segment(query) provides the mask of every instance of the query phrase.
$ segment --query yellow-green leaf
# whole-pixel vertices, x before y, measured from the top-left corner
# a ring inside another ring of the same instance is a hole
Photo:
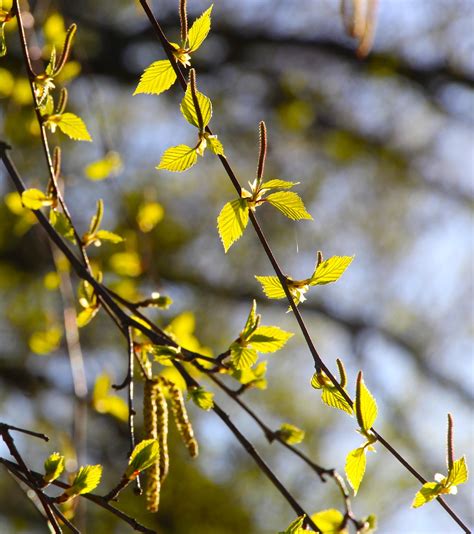
[[[213,398],[214,394],[205,390],[202,386],[198,387],[191,387],[188,391],[188,398],[192,399],[192,400],[197,406],[203,410],[208,411],[213,408],[214,404]]]
[[[252,303],[252,306],[247,319],[244,327],[240,334],[243,339],[247,339],[254,332],[258,325],[260,321],[261,316],[256,313],[257,305],[255,298]]]
[[[129,459],[129,465],[126,470],[124,475],[129,479],[134,479],[141,472],[157,463],[160,453],[158,440],[154,439],[148,439],[142,441],[136,445]]]
[[[243,199],[237,199],[233,201],[226,203],[219,215],[217,219],[217,225],[219,234],[226,253],[233,243],[241,237],[248,223],[249,215],[249,210],[247,202]]]
[[[99,228],[102,221],[104,209],[104,207],[102,199],[98,199],[97,202],[95,215],[92,218],[90,224],[88,233],[91,234],[95,234]]]
[[[81,310],[77,316],[76,321],[78,327],[81,328],[87,325],[95,316],[98,312],[99,310],[99,306],[91,306],[89,307],[84,308],[86,309]]]
[[[44,206],[51,206],[53,203],[53,198],[47,195],[38,189],[32,188],[24,191],[21,196],[21,200],[24,207],[35,210],[37,210]]]
[[[310,281],[310,285],[322,285],[335,282],[339,279],[351,263],[353,260],[354,256],[333,256],[319,265],[315,270]]]
[[[463,457],[455,461],[452,468],[449,473],[447,479],[447,485],[452,486],[456,486],[463,483],[467,482],[468,478],[468,470],[466,460],[464,456]]]
[[[219,140],[216,135],[205,135],[205,138],[207,142],[207,144],[209,148],[215,155],[219,155],[224,156],[224,149],[223,145]]]
[[[117,234],[106,230],[99,230],[96,234],[96,236],[99,240],[104,241],[108,241],[115,244],[119,243],[124,241],[124,238]]]
[[[290,444],[297,444],[302,442],[305,436],[305,431],[295,426],[288,423],[283,423],[277,432],[280,437],[285,443]]]
[[[90,465],[82,467],[78,471],[70,488],[66,490],[66,494],[71,495],[77,495],[91,492],[99,485],[102,474],[102,467],[99,463],[98,465]]]
[[[298,182],[292,182],[279,179],[272,179],[268,181],[263,183],[262,182],[261,189],[274,189],[276,188],[289,189],[300,183]]]
[[[189,82],[180,107],[182,113],[186,120],[192,125],[199,128],[198,116],[192,95],[191,85]],[[202,93],[196,90],[196,95],[203,122],[203,130],[209,123],[212,116],[212,104],[210,99]]]
[[[202,43],[206,38],[210,30],[211,24],[211,15],[213,4],[200,16],[196,19],[189,30],[188,35],[188,41],[189,45],[187,51],[190,53],[194,52],[200,47]]]
[[[325,404],[331,407],[338,409],[347,413],[352,416],[353,410],[346,400],[338,390],[335,387],[327,386],[323,388],[321,399]]]
[[[64,469],[64,456],[63,456],[57,452],[54,452],[48,457],[44,463],[44,468],[45,474],[43,477],[44,483],[48,484],[60,476]]]
[[[141,76],[140,81],[133,95],[140,94],[159,94],[170,88],[176,80],[177,76],[169,60],[163,60],[152,63],[149,67],[147,67]]]
[[[267,365],[267,361],[263,361],[257,365],[252,369],[249,368],[237,370],[233,370],[231,374],[233,378],[239,381],[240,383],[249,387],[253,387],[264,390],[267,386],[267,382],[265,377]]]
[[[243,347],[236,343],[231,345],[231,361],[234,368],[238,370],[250,368],[257,360],[258,356],[256,351],[246,347]]]
[[[158,166],[156,166],[156,169],[160,170],[162,169],[174,172],[182,172],[193,166],[197,160],[197,154],[195,149],[185,145],[180,145],[169,148],[165,151]]]
[[[345,468],[347,478],[350,484],[354,491],[354,495],[358,494],[357,493],[364,475],[366,467],[366,451],[364,447],[360,447],[351,451],[348,455],[346,459],[346,463]]]
[[[303,202],[297,193],[289,191],[281,191],[279,192],[273,193],[267,196],[265,199],[287,217],[293,220],[309,219],[312,220],[312,216],[307,212]]]
[[[283,330],[275,326],[259,326],[247,340],[251,347],[261,353],[270,353],[281,349],[294,334]]]
[[[58,233],[72,242],[76,243],[74,231],[71,222],[67,216],[63,213],[55,209],[51,209],[49,219],[51,224]]]
[[[305,517],[307,516],[303,515],[292,521],[288,527],[285,531],[281,531],[277,534],[305,534],[307,531],[303,528]]]
[[[75,114],[67,112],[60,115],[52,116],[48,121],[53,119],[53,117],[59,117],[59,119],[55,119],[54,121],[59,129],[70,138],[74,140],[85,141],[90,141],[91,143],[92,139],[83,120]]]
[[[416,508],[420,507],[436,498],[441,493],[442,487],[439,483],[433,482],[429,482],[424,484],[420,490],[417,493],[412,503],[412,507]]]
[[[259,281],[266,296],[271,299],[282,299],[286,297],[285,292],[277,276],[254,276]]]
[[[377,405],[374,398],[366,386],[363,379],[362,372],[359,372],[357,379],[356,389],[355,410],[358,423],[361,429],[368,432],[375,422],[377,415]]]
[[[344,517],[342,513],[338,510],[334,509],[328,509],[316,513],[311,516],[311,518],[321,532],[321,534],[347,534],[348,530],[346,528],[342,529],[340,528],[344,521]]]
[[[85,167],[84,171],[88,179],[95,181],[103,180],[111,176],[118,174],[122,168],[122,161],[119,153],[110,150],[103,158],[89,164]]]

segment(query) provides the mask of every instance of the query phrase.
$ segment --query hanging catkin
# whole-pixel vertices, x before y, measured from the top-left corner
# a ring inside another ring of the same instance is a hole
[[[145,439],[158,439],[158,434],[157,398],[159,389],[159,383],[155,380],[146,380],[144,388],[143,411]],[[157,462],[147,470],[147,477],[145,494],[147,503],[147,509],[151,512],[158,512],[161,486],[160,477],[160,466],[161,450],[159,450]]]
[[[186,447],[191,457],[197,457],[198,453],[198,444],[194,436],[194,432],[188,417],[182,393],[176,385],[171,381],[162,377],[161,378],[162,382],[168,389],[170,395],[171,405],[171,409],[177,428]]]
[[[167,476],[169,468],[168,439],[168,408],[165,396],[159,381],[156,391],[157,428],[160,453],[159,468],[161,484]]]

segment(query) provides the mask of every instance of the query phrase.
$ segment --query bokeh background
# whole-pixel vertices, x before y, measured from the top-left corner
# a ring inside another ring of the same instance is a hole
[[[472,250],[474,75],[474,4],[469,0],[380,0],[374,48],[366,60],[355,58],[356,43],[345,35],[337,0],[216,0],[211,34],[195,57],[200,89],[211,97],[215,108],[212,123],[242,184],[255,177],[258,120],[266,120],[270,144],[266,175],[302,182],[298,189],[315,221],[292,222],[264,207],[259,210],[260,221],[284,270],[295,278],[308,276],[319,248],[326,255],[356,255],[355,261],[339,283],[315,288],[301,308],[320,352],[333,369],[336,356],[345,361],[352,384],[360,367],[379,405],[378,429],[428,478],[445,469],[446,412],[454,413],[456,454],[472,453],[473,354],[472,349]],[[40,58],[73,20],[79,27],[73,58],[64,77],[70,91],[70,109],[85,119],[95,143],[75,143],[53,135],[62,145],[67,201],[79,228],[85,232],[99,197],[105,199],[105,226],[127,236],[125,245],[106,245],[90,252],[105,273],[105,280],[125,295],[161,291],[175,300],[170,310],[152,314],[161,326],[180,316],[185,329],[216,354],[223,352],[240,331],[254,297],[266,324],[275,324],[297,333],[284,350],[268,357],[268,390],[250,390],[245,397],[273,428],[288,421],[307,431],[301,448],[318,463],[343,471],[346,453],[361,442],[350,419],[322,405],[311,385],[312,359],[284,303],[266,301],[253,275],[273,273],[251,229],[225,256],[215,228],[219,209],[236,195],[217,160],[208,155],[184,175],[154,170],[165,147],[194,141],[195,133],[179,114],[180,90],[176,87],[162,96],[132,95],[143,68],[164,56],[142,12],[134,1],[40,1],[30,2],[29,36],[34,56]],[[0,420],[49,433],[50,445],[19,437],[16,442],[36,470],[53,449],[67,453],[70,469],[78,462],[105,464],[103,490],[115,483],[114,474],[122,469],[128,447],[126,423],[109,414],[99,413],[90,405],[95,382],[102,373],[119,382],[126,370],[126,346],[111,321],[102,313],[80,332],[80,348],[84,360],[88,392],[82,403],[75,399],[64,328],[63,305],[51,249],[42,231],[19,206],[3,168],[0,177],[0,301]],[[189,407],[201,448],[199,459],[191,462],[172,431],[170,478],[165,483],[159,515],[149,514],[130,490],[119,504],[162,534],[268,534],[283,530],[295,515],[215,415]],[[459,530],[436,502],[417,510],[409,508],[419,483],[381,447],[369,457],[367,473],[353,506],[357,515],[377,514],[380,533],[455,533]],[[45,187],[47,174],[33,118],[14,22],[7,33],[8,54],[0,62],[0,136],[15,147],[11,154],[30,187]],[[309,512],[343,505],[333,483],[322,484],[300,461],[276,444],[270,446],[254,423],[217,390],[216,397]],[[0,472],[0,532],[45,533],[40,516],[5,471]],[[77,516],[88,532],[129,532],[113,518],[90,506]],[[165,0],[152,4],[169,38],[179,40],[177,1]],[[449,503],[472,525],[472,485],[468,484]],[[86,167],[109,154],[111,177],[91,180]],[[140,226],[139,209],[152,201],[156,220]],[[208,7],[206,1],[188,1],[191,19]],[[76,287],[68,288],[63,271],[63,297]]]

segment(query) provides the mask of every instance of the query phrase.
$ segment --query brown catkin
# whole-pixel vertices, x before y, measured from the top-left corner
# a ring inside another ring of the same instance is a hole
[[[168,407],[164,393],[159,383],[156,392],[157,429],[160,453],[159,466],[160,480],[162,484],[167,475],[169,470],[168,437]]]
[[[192,426],[189,420],[188,415],[186,410],[182,393],[172,381],[162,378],[162,381],[168,389],[170,395],[171,405],[171,409],[174,419],[177,428],[185,445],[189,452],[190,456],[194,458],[198,456],[198,444],[195,438]]]
[[[158,425],[157,400],[159,389],[159,383],[155,380],[146,380],[144,388],[143,410],[144,428],[145,439],[158,439]],[[157,462],[147,470],[146,490],[145,492],[147,505],[147,509],[151,512],[157,512],[159,505],[161,485],[160,478],[160,466],[161,450],[159,450]]]
[[[73,40],[76,33],[77,28],[77,24],[72,24],[67,31],[65,40],[61,54],[57,64],[54,70],[53,76],[57,76],[60,72],[68,60],[71,50]]]

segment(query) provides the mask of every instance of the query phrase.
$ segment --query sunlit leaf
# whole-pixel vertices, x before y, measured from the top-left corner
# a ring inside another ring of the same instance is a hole
[[[188,52],[192,53],[198,49],[206,38],[210,30],[211,24],[211,15],[213,4],[200,16],[196,19],[189,30],[188,35]]]
[[[241,237],[248,223],[249,213],[248,203],[243,199],[239,199],[226,203],[219,215],[217,219],[217,225],[219,234],[226,253],[233,243]]]
[[[412,503],[412,508],[418,508],[431,501],[440,495],[442,487],[439,483],[435,482],[430,482],[423,484],[422,488],[418,491]]]
[[[344,517],[342,513],[338,510],[334,509],[328,509],[316,513],[311,515],[311,518],[321,532],[321,534],[348,534],[348,530],[346,528],[342,529],[340,528],[344,521]]]
[[[159,94],[170,88],[176,80],[177,76],[169,60],[162,60],[153,63],[148,67],[145,70],[141,76],[139,83],[133,95],[145,93],[146,94]]]
[[[281,349],[294,334],[283,330],[275,326],[259,326],[247,340],[251,344],[252,348],[262,353],[270,353]]]
[[[283,423],[278,430],[278,434],[283,441],[288,444],[297,444],[302,442],[305,436],[305,431],[293,425],[288,423]]]
[[[52,197],[47,195],[38,189],[33,188],[25,190],[22,194],[21,198],[23,206],[30,209],[37,210],[44,206],[51,206],[54,201]]]
[[[70,488],[65,492],[70,495],[77,495],[91,492],[99,485],[102,474],[102,466],[98,464],[99,465],[90,465],[80,468],[76,475]]]
[[[282,299],[286,297],[285,292],[277,276],[254,276],[259,281],[266,296],[271,299]]]
[[[91,306],[85,308],[78,313],[76,320],[77,326],[81,328],[89,324],[91,320],[95,317],[99,310],[99,306]]]
[[[315,270],[310,281],[310,285],[321,285],[337,281],[342,275],[353,260],[354,256],[333,256],[319,265]]]
[[[258,356],[256,351],[247,347],[243,347],[236,343],[231,345],[231,359],[232,365],[236,370],[245,369],[251,367],[257,360]]]
[[[125,241],[123,237],[115,233],[105,230],[100,230],[96,233],[96,237],[101,241],[108,241],[115,244]]]
[[[357,379],[355,407],[355,411],[358,423],[364,431],[368,432],[375,422],[377,415],[377,403],[365,384],[362,376],[362,372],[359,372]]]
[[[264,390],[267,386],[267,382],[265,377],[267,366],[267,361],[261,362],[253,368],[249,368],[236,370],[233,370],[231,374],[233,378],[234,378],[242,384],[251,387]]]
[[[124,399],[115,394],[111,393],[111,378],[105,373],[98,375],[95,382],[92,399],[92,406],[98,413],[110,415],[121,421],[126,422],[128,421],[128,406]]]
[[[447,479],[447,484],[449,485],[456,486],[463,483],[467,482],[468,478],[468,470],[466,460],[464,456],[463,457],[455,461],[452,468],[449,473]]]
[[[219,155],[224,156],[224,149],[223,145],[219,140],[216,135],[206,135],[205,139],[206,137],[207,144],[209,148],[215,155]]]
[[[130,457],[128,466],[125,472],[125,476],[129,479],[134,479],[141,472],[154,465],[158,461],[160,452],[159,447],[159,442],[155,439],[148,439],[142,441],[136,445]]]
[[[199,128],[199,124],[197,111],[194,102],[191,89],[191,85],[189,82],[180,106],[181,111],[186,120],[192,125]],[[205,128],[210,122],[212,115],[212,104],[210,99],[202,93],[196,90],[196,95],[203,122],[203,128]]]
[[[360,447],[351,451],[348,455],[346,459],[346,463],[345,468],[347,478],[350,484],[354,491],[354,495],[358,494],[357,493],[364,475],[366,467],[366,451],[364,447]]]
[[[334,387],[327,386],[323,388],[321,399],[325,404],[331,407],[338,409],[347,413],[352,416],[353,410],[346,400],[338,390]]]
[[[44,463],[44,468],[45,474],[43,477],[44,482],[48,484],[60,476],[64,469],[64,456],[63,456],[57,452],[54,452],[48,457]]]
[[[267,196],[266,200],[275,207],[288,218],[295,220],[308,219],[312,220],[312,216],[307,212],[302,200],[301,199],[298,194],[290,191],[281,191],[279,192],[273,193]]]
[[[304,514],[293,521],[292,521],[288,527],[285,531],[281,531],[277,534],[305,534],[307,531],[303,528],[304,522],[306,516]]]
[[[213,398],[214,394],[211,392],[206,391],[203,387],[193,387],[188,390],[188,397],[192,399],[195,404],[200,408],[206,411],[208,411],[213,408],[214,404]]]
[[[288,189],[294,187],[294,186],[299,184],[299,182],[292,182],[279,179],[272,179],[268,181],[263,183],[262,182],[261,188],[264,189],[273,189],[277,188]]]
[[[48,118],[46,122],[47,125],[55,124],[61,131],[73,140],[86,141],[92,142],[92,139],[83,120],[75,114],[67,112],[60,115],[54,115]]]
[[[256,313],[257,305],[256,300],[254,299],[247,319],[244,327],[241,333],[242,339],[247,339],[255,330],[258,325],[261,316]]]
[[[179,145],[170,148],[165,151],[158,166],[155,168],[159,170],[162,169],[174,172],[182,172],[193,166],[197,160],[197,153],[195,149],[185,145]]]

